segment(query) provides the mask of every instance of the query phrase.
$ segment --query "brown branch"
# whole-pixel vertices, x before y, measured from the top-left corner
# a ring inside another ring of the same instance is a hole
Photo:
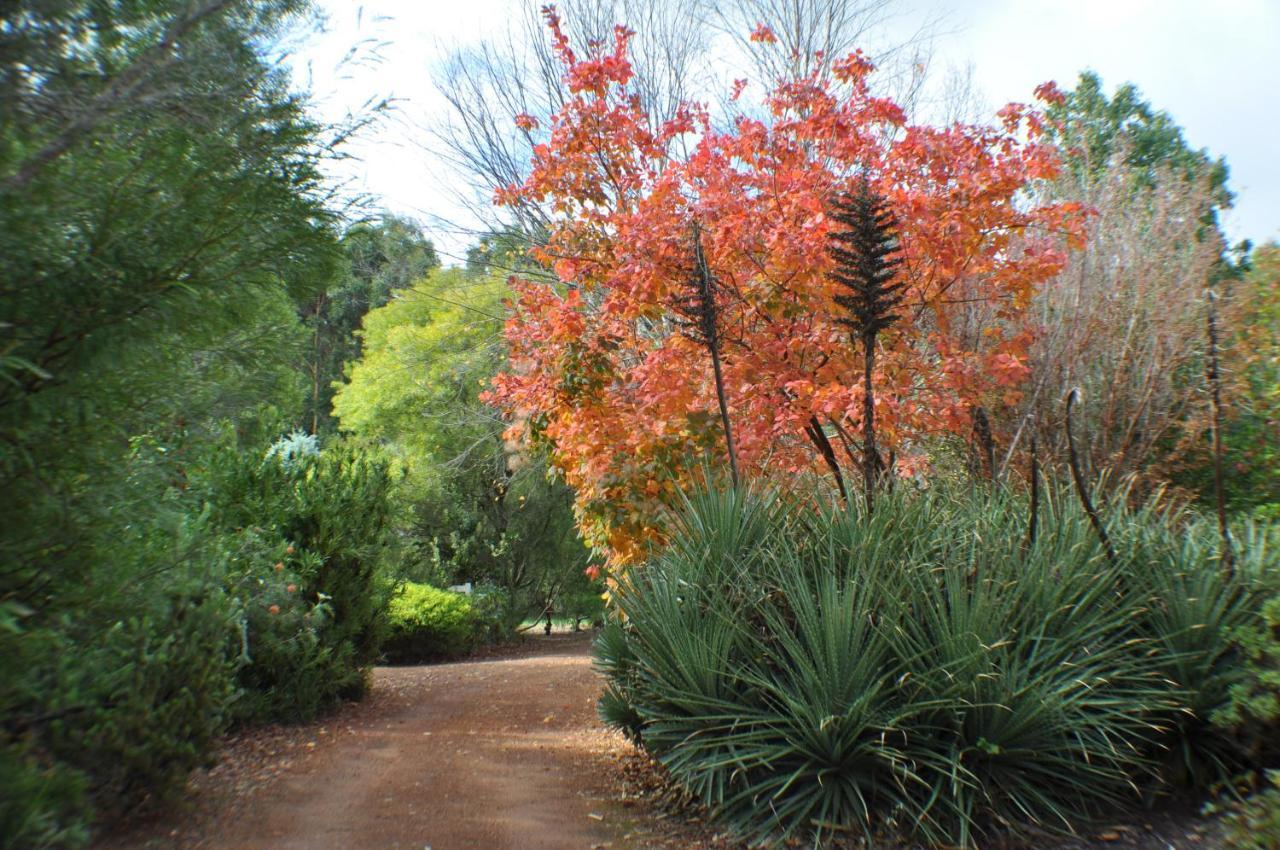
[[[1234,552],[1227,520],[1223,468],[1223,450],[1221,436],[1221,385],[1219,368],[1218,341],[1216,318],[1216,295],[1211,287],[1208,292],[1207,328],[1208,338],[1208,379],[1211,391],[1213,459],[1216,507],[1222,544],[1220,559],[1224,569],[1229,573],[1234,572]]]
[[[25,161],[17,171],[0,181],[0,191],[22,191],[47,166],[63,156],[76,143],[115,113],[128,107],[139,99],[141,91],[157,69],[172,60],[178,41],[203,21],[231,6],[234,0],[210,0],[203,5],[195,8],[171,21],[160,40],[142,52],[135,62],[108,83],[63,130]]]
[[[1065,426],[1068,442],[1070,467],[1080,501],[1094,529],[1104,546],[1109,560],[1114,564],[1118,563],[1117,556],[1105,529],[1091,500],[1082,475],[1072,427],[1072,409],[1080,394],[1080,390],[1077,386],[1071,390],[1067,397],[1066,405]]]
[[[814,444],[835,478],[843,502],[847,505],[849,501],[848,493],[838,461],[833,448],[820,423],[816,416],[811,416],[804,428],[806,434]]]
[[[1033,429],[1030,435],[1030,485],[1031,489],[1029,518],[1027,534],[1024,546],[1024,551],[1028,551],[1035,544],[1037,533],[1040,490],[1040,475],[1036,437]]]
[[[989,418],[984,408],[980,406],[975,406],[972,411],[973,423],[973,432],[975,436],[985,464],[988,477],[992,484],[996,482],[995,451],[995,445]]]

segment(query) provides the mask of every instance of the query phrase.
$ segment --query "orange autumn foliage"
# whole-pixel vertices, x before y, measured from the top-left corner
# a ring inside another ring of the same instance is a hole
[[[872,65],[858,52],[835,64],[832,77],[782,81],[766,100],[767,118],[739,116],[726,131],[715,128],[706,109],[687,103],[673,120],[654,127],[629,85],[628,30],[581,58],[571,49],[553,9],[546,11],[570,97],[552,122],[549,141],[537,147],[528,180],[498,191],[497,203],[548,202],[557,216],[536,258],[553,271],[557,283],[512,278],[515,304],[506,328],[511,362],[488,396],[512,417],[511,438],[542,440],[577,497],[578,518],[586,541],[607,551],[615,567],[636,561],[661,534],[662,507],[689,475],[726,457],[707,353],[680,333],[672,306],[687,275],[691,229],[699,227],[707,262],[720,285],[724,376],[739,462],[747,478],[828,473],[805,428],[816,417],[853,470],[861,413],[861,354],[839,323],[827,249],[826,200],[863,178],[891,205],[907,284],[901,321],[881,338],[875,363],[876,417],[880,443],[909,460],[919,435],[969,430],[971,405],[1013,401],[1027,370],[1027,334],[1009,331],[1039,284],[1061,270],[1065,244],[1078,239],[1083,213],[1077,204],[1032,205],[1021,190],[1058,169],[1054,150],[1041,142],[1041,115],[1023,104],[1005,106],[996,127],[911,125],[900,106],[868,91]],[[976,348],[951,332],[951,310],[975,300],[996,304],[995,319]]]

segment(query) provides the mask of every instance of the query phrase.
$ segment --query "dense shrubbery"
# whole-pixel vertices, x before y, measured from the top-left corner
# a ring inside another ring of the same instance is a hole
[[[233,665],[228,653],[230,620],[224,600],[212,595],[202,600],[175,597],[167,608],[128,615],[93,635],[43,632],[29,636],[34,643],[22,648],[23,661],[52,663],[32,678],[41,691],[28,694],[18,709],[17,722],[29,725],[0,754],[0,774],[4,775],[5,801],[0,804],[0,830],[13,847],[39,847],[84,835],[95,808],[122,814],[155,797],[163,798],[180,790],[189,771],[206,762],[213,737],[223,729],[233,694]]]
[[[58,847],[82,843],[92,824],[180,791],[188,773],[208,760],[213,738],[234,722],[306,719],[361,689],[367,667],[375,656],[387,585],[381,578],[392,480],[384,464],[337,444],[288,468],[259,448],[242,453],[229,447],[199,462],[174,463],[163,447],[138,445],[126,461],[126,483],[112,492],[117,500],[99,508],[79,546],[82,586],[63,586],[55,620],[21,609],[0,624],[0,708],[4,721],[0,766],[6,792],[0,802],[0,847]]]
[[[342,271],[337,216],[320,165],[335,145],[290,86],[275,46],[309,4],[301,0],[237,0],[195,7],[185,0],[72,0],[6,9],[0,71],[0,493],[0,833],[0,847],[39,848],[82,844],[95,827],[180,790],[189,771],[207,759],[212,738],[249,705],[242,659],[270,605],[247,571],[269,572],[289,542],[284,528],[239,535],[218,517],[219,494],[203,484],[201,468],[224,423],[234,423],[245,463],[261,463],[265,440],[299,411],[306,379],[297,368],[305,338],[297,307]]]
[[[353,333],[363,314],[438,264],[432,246],[415,223],[387,218],[346,227],[344,206],[321,166],[367,115],[339,127],[316,122],[290,80],[283,49],[308,21],[309,0],[233,0],[195,5],[186,0],[70,0],[5,10],[0,71],[0,517],[0,848],[79,846],[106,823],[179,791],[191,769],[208,759],[213,738],[231,724],[307,719],[363,689],[378,643],[400,539],[393,539],[393,478],[386,463],[325,437],[332,383],[361,348]],[[316,435],[285,440],[264,460],[269,438],[302,423]]]
[[[1273,850],[1280,845],[1280,771],[1268,771],[1263,787],[1246,799],[1233,802],[1225,806],[1213,806],[1210,810],[1222,814],[1223,836],[1223,845],[1230,850]]]
[[[392,495],[395,479],[386,463],[361,450],[339,443],[321,452],[295,437],[276,443],[265,459],[227,453],[209,463],[207,485],[215,521],[240,544],[240,555],[233,561],[229,581],[244,607],[241,683],[245,692],[236,712],[237,720],[306,720],[345,697],[357,696],[364,690],[366,669],[378,656],[383,616],[391,583],[382,574],[392,553],[389,536],[394,508]]]
[[[1242,676],[1230,689],[1230,700],[1215,717],[1219,725],[1229,728],[1243,728],[1251,732],[1250,740],[1269,743],[1272,750],[1280,750],[1280,735],[1269,735],[1267,731],[1280,732],[1280,629],[1280,588],[1274,588],[1255,616],[1233,634],[1242,659]]]
[[[611,625],[598,643],[598,662],[611,681],[600,708],[606,721],[631,733],[686,787],[738,829],[753,837],[852,830],[902,830],[931,841],[968,846],[992,830],[1028,825],[1060,830],[1120,802],[1179,782],[1225,776],[1243,755],[1234,736],[1207,723],[1240,678],[1230,638],[1257,606],[1256,578],[1277,568],[1258,533],[1247,539],[1233,579],[1217,563],[1215,528],[1192,517],[1145,512],[1115,515],[1110,525],[1120,558],[1112,565],[1073,504],[1050,500],[1034,545],[1026,546],[1026,506],[1002,495],[901,494],[885,500],[871,519],[854,510],[814,510],[755,491],[694,495],[677,521],[672,544],[617,588],[625,623]]]
[[[233,652],[237,606],[223,584],[227,551],[225,542],[196,503],[174,485],[178,468],[154,444],[139,440],[120,462],[119,477],[104,481],[96,499],[81,499],[82,512],[68,519],[65,551],[74,555],[75,581],[60,573],[57,557],[27,598],[44,604],[15,606],[16,617],[0,626],[0,763],[6,793],[0,807],[0,846],[37,847],[74,845],[105,812],[115,816],[179,790],[189,771],[207,760],[211,739],[225,727],[235,693]]]
[[[466,596],[438,589],[425,584],[405,582],[389,601],[387,635],[384,645],[385,656],[394,661],[412,661],[431,660],[461,656],[473,650],[484,633],[482,621]]]

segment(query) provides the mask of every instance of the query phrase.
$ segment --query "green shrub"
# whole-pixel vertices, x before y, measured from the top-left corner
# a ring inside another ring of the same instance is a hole
[[[644,720],[636,706],[636,690],[638,683],[637,661],[626,629],[621,622],[614,620],[606,623],[594,642],[594,667],[606,680],[604,691],[598,702],[598,714],[605,724],[621,731],[634,743],[641,743],[640,733],[644,726]]]
[[[64,583],[0,629],[0,751],[5,791],[0,846],[75,846],[86,839],[91,828],[180,792],[191,769],[207,762],[214,738],[225,728],[235,691],[233,642],[238,609],[221,584],[225,550],[222,539],[199,512],[186,512],[181,499],[170,493],[161,498],[129,488],[119,488],[114,502],[92,519],[92,533],[80,540],[79,582]]]
[[[1240,674],[1230,686],[1226,702],[1213,717],[1217,726],[1243,741],[1257,759],[1273,758],[1280,753],[1280,585],[1280,577],[1272,576],[1265,601],[1249,620],[1236,628],[1231,635],[1241,659]]]
[[[176,460],[157,440],[139,438],[124,461],[114,488],[77,517],[72,549],[49,551],[62,570],[60,580],[25,581],[22,605],[8,599],[0,610],[0,827],[0,848],[82,845],[94,828],[181,791],[191,770],[207,762],[216,736],[233,723],[308,719],[363,688],[368,667],[376,657],[388,584],[380,575],[388,555],[391,478],[384,464],[340,445],[319,454],[289,452],[289,467],[259,450],[243,454],[230,447],[202,461],[199,452]]]
[[[442,659],[465,655],[476,647],[483,627],[466,596],[434,588],[429,585],[405,582],[388,603],[388,629],[384,650],[389,661],[404,662]]]
[[[50,850],[54,848],[81,847],[89,841],[87,825],[92,815],[87,806],[87,793],[85,776],[67,766],[39,758],[27,745],[11,744],[0,748],[0,787],[5,790],[0,796],[0,848],[16,850]]]
[[[110,821],[147,803],[166,800],[180,793],[191,770],[207,763],[213,740],[225,727],[234,692],[234,667],[228,650],[232,619],[226,600],[213,594],[203,599],[175,597],[167,607],[139,612],[92,632],[81,633],[82,625],[64,620],[57,629],[40,627],[22,635],[24,657],[44,665],[27,679],[15,705],[7,708],[4,739],[0,741],[0,837],[0,847],[74,847],[86,841],[92,824]]]
[[[240,602],[238,693],[234,711],[235,723],[248,724],[281,720],[302,722],[316,717],[333,706],[341,693],[360,690],[364,673],[351,644],[327,639],[331,609],[326,598],[308,598],[303,586],[304,563],[315,558],[313,553],[292,551],[278,542],[272,545],[248,531],[241,534],[241,546],[235,563],[233,591]]]
[[[815,511],[759,491],[693,494],[675,522],[671,545],[621,583],[617,598],[626,622],[608,627],[597,641],[597,664],[610,681],[600,708],[605,721],[636,736],[677,780],[737,829],[755,840],[812,833],[818,842],[840,831],[896,829],[924,840],[968,847],[990,832],[1024,826],[1062,831],[1135,795],[1176,781],[1221,778],[1236,765],[1227,735],[1201,737],[1236,676],[1229,634],[1256,604],[1256,574],[1270,563],[1246,552],[1234,579],[1219,568],[1212,524],[1153,512],[1115,515],[1110,528],[1121,558],[1111,564],[1071,500],[1049,496],[1035,545],[1025,547],[1026,505],[1005,495],[887,495],[870,519],[856,509]]]
[[[234,691],[234,670],[228,648],[232,622],[227,604],[215,594],[203,599],[174,599],[168,610],[122,618],[94,636],[84,635],[58,657],[54,683],[57,690],[46,709],[61,716],[49,723],[44,745],[64,763],[77,767],[91,777],[94,796],[101,804],[118,812],[179,793],[191,769],[207,764],[213,741],[225,728]]]
[[[1273,850],[1280,845],[1280,771],[1267,771],[1266,786],[1247,798],[1226,807],[1221,820],[1223,829],[1223,846],[1232,850]]]
[[[383,576],[393,552],[389,539],[394,509],[392,494],[395,480],[386,462],[341,442],[317,453],[311,441],[295,436],[279,442],[263,457],[227,451],[210,462],[202,482],[216,522],[235,539],[228,582],[243,609],[240,680],[243,693],[236,712],[238,722],[303,721],[313,718],[342,699],[358,697],[365,687],[368,668],[378,658],[389,583]]]

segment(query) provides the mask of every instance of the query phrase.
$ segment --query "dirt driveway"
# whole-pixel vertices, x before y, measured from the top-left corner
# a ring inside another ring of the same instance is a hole
[[[618,735],[604,731],[594,713],[601,680],[590,670],[589,635],[540,637],[516,656],[446,665],[376,669],[371,699],[319,724],[231,742],[222,765],[194,780],[192,809],[176,823],[152,824],[147,831],[100,844],[100,848],[169,848],[221,850],[433,850],[629,850],[647,845],[631,834],[630,814],[611,787],[617,762],[630,749]]]

